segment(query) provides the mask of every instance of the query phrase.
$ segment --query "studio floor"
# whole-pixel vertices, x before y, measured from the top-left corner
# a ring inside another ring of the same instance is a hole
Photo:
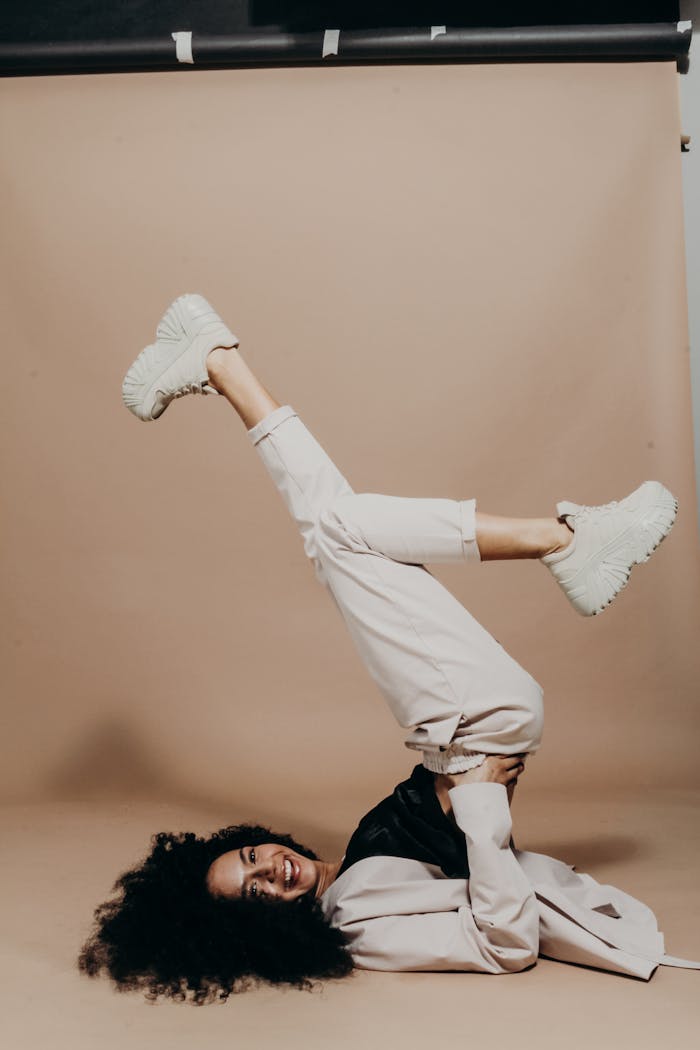
[[[70,801],[7,805],[3,807],[2,972],[4,1045],[15,1050],[82,1048],[149,1050],[235,1046],[252,1048],[356,1048],[450,1046],[517,1048],[619,1048],[685,1050],[696,1046],[700,1012],[700,972],[660,966],[649,982],[543,959],[530,972],[498,977],[470,974],[393,974],[357,971],[353,977],[311,993],[264,988],[203,1008],[168,1002],[151,1005],[134,994],[117,994],[105,980],[91,981],[77,973],[75,958],[89,927],[92,907],[107,896],[116,875],[139,859],[152,831],[189,829],[203,833],[244,816],[215,806],[109,799],[100,802]],[[669,954],[700,959],[700,892],[697,885],[699,793],[659,789],[636,795],[544,795],[520,786],[514,802],[514,837],[518,847],[551,854],[644,900],[656,911]],[[325,836],[316,829],[308,841],[323,857],[342,853],[343,836],[334,831]],[[304,834],[303,821],[289,829]]]

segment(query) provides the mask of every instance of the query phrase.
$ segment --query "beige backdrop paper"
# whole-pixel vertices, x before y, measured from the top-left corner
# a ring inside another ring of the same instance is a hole
[[[677,526],[605,615],[586,621],[573,612],[544,568],[534,562],[435,567],[435,573],[545,688],[544,744],[519,785],[515,828],[519,844],[575,859],[658,906],[663,892],[669,952],[698,955],[687,917],[693,906],[689,789],[697,784],[697,697],[700,621],[682,220],[677,76],[673,62],[260,70],[5,80],[2,95],[4,225],[2,311],[5,350],[4,455],[5,704],[0,779],[13,831],[6,873],[12,885],[8,981],[21,1002],[50,976],[55,999],[72,1003],[71,1047],[191,1039],[229,1022],[218,1013],[144,1022],[139,1003],[80,983],[71,967],[93,906],[159,827],[211,827],[250,816],[302,834],[316,847],[338,852],[359,816],[406,775],[415,763],[302,551],[299,536],[234,413],[221,398],[178,401],[157,424],[140,424],[120,403],[121,378],[171,300],[185,290],[205,293],[240,335],[243,354],[280,401],[292,404],[359,491],[477,499],[479,510],[510,515],[549,515],[560,498],[595,504],[621,498],[646,478],[660,478],[681,501]],[[590,992],[605,988],[604,1016],[636,1017],[645,1035],[670,1041],[664,1014],[648,1012],[669,987],[691,990],[692,972],[664,972],[656,991],[607,975],[545,963],[513,983],[479,981],[478,1003],[470,991],[472,1032],[484,1037],[505,1004],[543,1047],[560,1038]],[[305,998],[293,1029],[304,1045],[325,1045],[333,1024],[335,1044],[375,1046],[354,1006],[357,988],[403,1046],[426,1045],[435,1019],[406,1009],[422,976],[365,975],[319,1005]],[[240,1035],[258,1032],[264,1004],[268,1040],[290,1020],[273,992],[235,1006]],[[14,1046],[41,1046],[56,1030],[46,1007],[14,1021]],[[542,979],[561,1007],[544,1034],[533,997]],[[441,976],[430,984],[436,1009],[445,1009],[465,978]],[[653,808],[661,790],[676,809]],[[47,865],[58,880],[47,897]]]
[[[677,81],[673,63],[269,70],[5,81],[3,95],[6,188],[4,330],[11,367],[3,416],[7,450],[4,573],[10,597],[10,690],[0,775],[5,796],[89,794],[111,787],[290,805],[299,794],[357,808],[400,779],[414,761],[305,557],[296,530],[229,405],[214,399],[178,402],[158,424],[142,425],[120,403],[121,377],[173,297],[194,289],[209,296],[242,340],[242,352],[280,401],[292,403],[358,491],[475,498],[484,512],[544,516],[563,498],[596,504],[620,498],[646,478],[660,478],[680,499],[679,519],[669,540],[604,616],[586,621],[569,608],[547,571],[533,562],[438,568],[435,572],[544,687],[547,719],[543,745],[527,774],[544,785],[691,783],[697,775],[696,730],[700,597],[693,486],[687,323],[683,257]]]

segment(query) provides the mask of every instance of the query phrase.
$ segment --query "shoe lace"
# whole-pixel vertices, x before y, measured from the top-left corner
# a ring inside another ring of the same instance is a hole
[[[593,506],[583,505],[576,514],[576,518],[585,519],[594,513],[598,513],[601,511],[611,510],[618,506],[619,501],[612,501],[603,505]]]
[[[174,398],[178,398],[190,394],[205,393],[204,388],[208,380],[201,380],[186,384],[178,389],[174,394]]]

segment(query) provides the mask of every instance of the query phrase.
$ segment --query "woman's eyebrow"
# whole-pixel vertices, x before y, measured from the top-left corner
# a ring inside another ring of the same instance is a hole
[[[247,895],[246,889],[244,885],[244,876],[242,873],[241,877],[240,892],[241,898],[246,899]],[[239,855],[243,866],[245,866],[246,861],[243,852],[242,846],[239,850]]]

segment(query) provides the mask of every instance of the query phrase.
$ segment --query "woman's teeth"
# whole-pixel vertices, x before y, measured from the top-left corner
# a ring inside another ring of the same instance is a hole
[[[284,879],[284,888],[289,889],[291,885],[293,874],[293,870],[291,861],[285,857],[284,864],[284,870],[285,874]]]

